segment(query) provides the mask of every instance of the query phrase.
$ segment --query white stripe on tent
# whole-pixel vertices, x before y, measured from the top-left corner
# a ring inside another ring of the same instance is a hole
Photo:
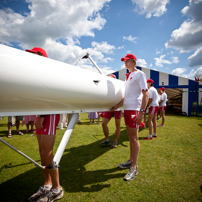
[[[178,85],[189,85],[189,81],[188,83],[189,79],[181,77],[178,77]]]
[[[169,84],[169,74],[161,72],[159,72],[159,86],[168,86]]]
[[[188,116],[188,96],[189,92],[188,94],[188,88],[183,88],[182,91],[183,89],[182,98],[182,112],[186,112]]]
[[[141,70],[146,74],[146,78],[147,80],[150,79],[150,69],[142,67]]]
[[[198,101],[199,104],[202,104],[202,88],[199,88]]]
[[[122,69],[119,71],[119,79],[123,81],[125,81],[126,75],[125,77],[126,72],[126,68]]]

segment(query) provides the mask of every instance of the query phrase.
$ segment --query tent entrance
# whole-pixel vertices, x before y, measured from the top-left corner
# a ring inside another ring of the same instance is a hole
[[[176,88],[166,88],[165,93],[166,91],[168,101],[167,102],[167,106],[166,110],[168,113],[172,113],[182,115],[187,115],[188,113],[188,109],[187,105],[188,101],[188,89]]]

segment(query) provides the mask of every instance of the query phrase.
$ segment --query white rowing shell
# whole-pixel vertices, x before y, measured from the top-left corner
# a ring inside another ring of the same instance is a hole
[[[79,67],[68,64],[33,54],[20,50],[6,46],[0,44],[0,116],[21,115],[53,114],[89,112],[97,111],[105,111],[110,109],[111,107],[120,102],[124,94],[124,82],[98,73],[83,69]]]

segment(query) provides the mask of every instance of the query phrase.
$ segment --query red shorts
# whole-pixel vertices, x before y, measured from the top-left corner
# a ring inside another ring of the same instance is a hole
[[[132,119],[132,115],[133,115],[137,116],[139,113],[139,111],[135,110],[124,110],[124,115],[125,125],[129,126],[131,128],[139,128],[139,124],[138,126],[134,121],[134,119]]]
[[[149,110],[149,114],[155,115],[158,111],[159,110],[159,106],[151,106]]]
[[[55,135],[56,133],[56,128],[58,124],[60,119],[60,115],[58,114],[56,115],[45,115],[44,118],[43,124],[43,128],[39,129],[36,129],[36,134],[49,135]]]
[[[107,111],[102,114],[102,118],[105,118],[110,120],[114,115],[115,119],[121,119],[122,115],[122,111],[117,111],[111,112]]]
[[[160,106],[160,111],[164,111],[165,113],[166,106],[162,106],[161,108]]]

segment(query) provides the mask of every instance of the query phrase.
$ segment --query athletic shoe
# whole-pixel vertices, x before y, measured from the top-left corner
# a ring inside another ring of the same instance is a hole
[[[111,148],[116,148],[117,146],[117,142],[115,140],[114,142],[111,146]]]
[[[110,144],[110,140],[104,140],[103,142],[99,143],[101,146],[109,146]]]
[[[157,134],[154,133],[152,136],[155,138],[157,138]]]
[[[122,169],[126,169],[130,168],[131,164],[132,164],[130,160],[129,159],[126,163],[122,163],[117,166]]]
[[[37,192],[30,197],[28,199],[29,202],[36,201],[37,200],[51,190],[47,189],[43,186],[41,186]]]
[[[62,187],[61,186],[58,193],[54,192],[53,188],[49,189],[51,190],[49,191],[38,200],[36,201],[39,202],[52,202],[54,201],[62,198],[64,194],[63,191]]]
[[[137,168],[136,166],[136,170],[134,167],[131,167],[128,173],[124,176],[124,180],[128,181],[133,180],[136,175],[138,174]]]
[[[153,139],[153,137],[152,136],[148,136],[143,139],[148,140]]]

